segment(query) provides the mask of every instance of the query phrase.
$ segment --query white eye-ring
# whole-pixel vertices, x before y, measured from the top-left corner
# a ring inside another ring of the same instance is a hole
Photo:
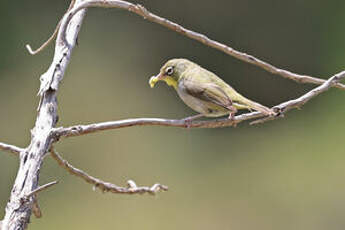
[[[168,67],[166,70],[166,74],[169,76],[171,76],[173,73],[174,72],[173,67]]]

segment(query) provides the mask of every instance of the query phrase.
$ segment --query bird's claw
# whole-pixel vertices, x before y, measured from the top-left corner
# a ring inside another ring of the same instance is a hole
[[[235,119],[235,112],[231,112],[229,115],[228,119],[232,122],[232,126],[235,127],[237,126],[237,123]]]
[[[231,112],[233,113],[230,113],[228,119],[233,121],[235,117],[235,113]]]

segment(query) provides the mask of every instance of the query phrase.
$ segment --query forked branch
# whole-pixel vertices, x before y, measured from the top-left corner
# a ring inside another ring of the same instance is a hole
[[[62,168],[66,169],[69,173],[78,177],[91,184],[96,188],[100,189],[103,192],[109,192],[123,194],[141,194],[148,193],[153,195],[160,191],[167,191],[169,187],[159,184],[155,184],[150,187],[138,187],[132,180],[128,181],[128,187],[121,187],[111,183],[103,181],[99,179],[89,175],[83,171],[73,166],[65,160],[51,147],[51,155],[57,162]]]
[[[26,44],[26,48],[31,55],[35,55],[40,52],[48,46],[56,37],[60,28],[61,22],[61,20],[60,20],[55,28],[55,29],[53,33],[40,47],[33,51],[30,45],[31,44]],[[67,12],[72,8],[75,3],[76,0],[72,0],[68,8]]]
[[[252,112],[235,116],[233,120],[227,119],[227,118],[202,121],[195,121],[187,122],[183,119],[177,120],[172,119],[150,118],[124,119],[126,120],[113,121],[83,125],[78,125],[65,128],[61,127],[53,129],[53,134],[56,139],[63,137],[79,136],[104,130],[108,130],[136,126],[145,126],[149,125],[177,127],[190,128],[214,128],[225,127],[235,125],[243,121],[257,118],[264,117],[264,114],[257,112]],[[283,114],[294,108],[299,108],[309,101],[309,100],[326,91],[341,80],[345,78],[345,70],[328,79],[326,82],[303,95],[297,98],[280,104],[272,108],[281,114]],[[254,122],[255,123],[261,123],[264,121],[272,120],[278,118],[278,117],[270,117]]]
[[[11,196],[7,205],[4,220],[0,222],[0,228],[11,229],[25,229],[28,225],[32,209],[36,210],[36,216],[41,216],[36,197],[37,192],[48,187],[38,187],[39,172],[45,156],[51,149],[51,155],[60,165],[73,175],[79,177],[103,191],[124,194],[140,194],[145,193],[154,194],[159,191],[168,189],[164,185],[156,184],[151,187],[139,187],[132,181],[128,181],[128,187],[121,187],[98,179],[71,165],[52,149],[52,143],[58,141],[60,137],[78,136],[103,130],[122,128],[131,126],[154,125],[197,128],[212,128],[230,126],[249,119],[265,118],[254,122],[262,122],[277,118],[272,116],[268,118],[258,112],[248,113],[236,116],[234,120],[220,119],[205,121],[193,121],[187,124],[185,120],[173,120],[153,118],[142,118],[74,126],[66,128],[55,128],[57,121],[57,96],[58,88],[69,63],[73,49],[87,8],[92,7],[109,7],[123,9],[134,13],[152,22],[159,24],[185,36],[200,42],[208,46],[219,50],[242,61],[255,65],[273,74],[302,83],[311,83],[321,85],[300,97],[280,104],[274,107],[279,113],[283,114],[293,108],[300,107],[314,97],[334,86],[345,90],[345,85],[340,83],[345,75],[344,71],[326,80],[305,75],[301,75],[278,68],[251,55],[239,51],[209,38],[204,35],[185,28],[173,22],[149,12],[142,6],[119,0],[72,0],[68,11],[61,20],[52,36],[42,47],[35,51],[29,50],[33,54],[38,52],[48,45],[57,34],[54,57],[48,70],[42,75],[39,94],[41,100],[36,120],[35,126],[32,130],[32,138],[29,146],[24,149],[11,145],[0,143],[0,149],[19,155],[20,164],[15,182],[11,191]],[[26,202],[20,202],[29,195],[33,197]]]
[[[221,51],[240,60],[257,66],[273,74],[302,83],[323,84],[326,80],[305,75],[301,75],[282,69],[276,67],[251,55],[238,51],[224,44],[209,38],[203,34],[190,30],[176,23],[152,13],[142,6],[130,3],[130,2],[115,0],[86,0],[76,4],[75,4],[62,20],[61,27],[61,34],[60,32],[61,39],[64,39],[67,27],[70,20],[79,10],[92,7],[115,8],[124,9],[139,15],[147,20],[161,25],[176,32],[202,43],[203,44]],[[345,85],[340,83],[333,85],[338,88],[345,89]]]

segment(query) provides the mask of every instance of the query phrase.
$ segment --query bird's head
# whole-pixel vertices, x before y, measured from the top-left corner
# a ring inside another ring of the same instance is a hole
[[[184,71],[189,67],[196,64],[186,59],[178,58],[180,59],[172,59],[166,62],[161,68],[159,74],[150,78],[149,83],[152,89],[154,87],[157,82],[161,80],[166,82],[168,85],[173,87],[177,89],[178,82]]]

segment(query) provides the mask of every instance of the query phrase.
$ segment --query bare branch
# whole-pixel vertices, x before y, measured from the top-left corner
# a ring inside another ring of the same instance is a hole
[[[31,44],[26,44],[26,48],[31,55],[34,55],[38,53],[48,46],[55,38],[57,34],[61,24],[61,20],[60,20],[57,25],[52,35],[49,37],[47,41],[43,43],[40,47],[33,51],[30,45]],[[75,3],[76,0],[72,0],[70,3],[69,8],[68,7],[67,12],[72,8]]]
[[[272,108],[275,110],[279,112],[280,113],[284,113],[294,108],[300,108],[311,99],[316,96],[326,91],[333,86],[338,82],[345,78],[345,71],[343,71],[337,74],[336,74],[330,78],[323,84],[319,86],[308,92],[302,96],[296,99],[287,101],[280,104]],[[277,117],[269,117],[261,119],[251,122],[251,124],[257,124],[272,120],[276,118]]]
[[[32,210],[36,218],[40,218],[42,217],[42,213],[38,202],[37,195],[40,192],[58,183],[58,181],[54,181],[39,187],[33,191],[29,193],[26,197],[26,201],[27,200],[31,197],[33,197],[33,201]]]
[[[58,181],[55,181],[51,182],[42,186],[41,186],[20,198],[21,202],[20,202],[21,204],[28,203],[30,202],[30,198],[33,197],[32,202],[32,210],[36,218],[41,218],[42,214],[41,210],[39,206],[37,198],[37,194],[42,191],[58,183]]]
[[[284,112],[293,108],[299,108],[302,106],[311,99],[316,96],[326,91],[330,88],[335,85],[343,79],[344,79],[345,75],[345,70],[341,72],[336,74],[327,80],[326,82],[310,91],[302,96],[294,100],[291,100],[283,103],[275,107],[279,109]]]
[[[152,195],[153,195],[160,191],[167,191],[168,187],[163,185],[157,184],[155,184],[151,187],[137,187],[133,180],[128,181],[128,187],[120,187],[116,185],[112,184],[108,182],[105,182],[97,178],[91,176],[81,170],[76,168],[70,164],[65,160],[52,148],[51,149],[51,155],[58,163],[61,167],[65,169],[71,174],[81,178],[88,183],[93,184],[94,188],[98,188],[103,192],[109,192],[123,194],[139,194],[148,193]]]
[[[211,128],[224,127],[234,125],[234,123],[240,120],[244,120],[259,117],[262,115],[259,113],[248,113],[248,114],[236,116],[234,120],[224,119],[218,119],[206,121],[192,121],[188,122],[184,119],[173,119],[151,118],[146,118],[126,119],[122,120],[105,122],[97,123],[86,125],[78,125],[65,128],[61,127],[53,130],[54,134],[57,138],[62,136],[65,137],[78,136],[105,130],[117,129],[122,128],[136,126],[163,126],[189,128]]]
[[[312,98],[334,86],[345,90],[345,85],[338,83],[345,76],[344,72],[338,74],[327,81],[309,76],[296,74],[276,67],[248,54],[237,51],[230,47],[209,38],[202,34],[187,29],[175,23],[151,13],[142,6],[119,0],[72,0],[68,11],[63,17],[58,26],[54,57],[49,69],[40,77],[41,82],[39,91],[40,101],[36,122],[32,132],[30,145],[24,149],[9,145],[0,143],[0,149],[9,151],[15,154],[19,155],[20,163],[17,174],[6,209],[5,217],[0,223],[3,229],[26,229],[33,209],[36,216],[41,216],[37,200],[37,192],[43,190],[38,185],[40,169],[45,156],[50,150],[53,142],[62,136],[75,136],[110,129],[141,125],[159,125],[179,127],[202,128],[210,128],[230,126],[245,120],[265,117],[259,112],[248,113],[236,116],[234,120],[222,119],[207,121],[193,121],[189,123],[184,120],[173,120],[150,118],[131,119],[65,128],[55,128],[57,121],[57,91],[69,63],[87,7],[113,7],[127,10],[141,16],[150,21],[166,27],[176,32],[214,48],[245,62],[255,65],[271,73],[302,83],[320,84],[320,86],[300,97],[277,105],[275,109],[282,114],[289,110],[303,105]],[[161,190],[167,190],[166,186],[156,184],[151,187],[139,187],[132,181],[128,181],[128,187],[121,187],[101,180],[91,176],[79,169],[75,168],[51,149],[51,154],[58,163],[70,173],[79,177],[103,191],[124,194],[137,194],[145,193],[154,194]],[[34,51],[29,47],[29,52],[36,53],[43,49],[55,37],[55,31],[49,40],[38,50]]]
[[[79,136],[104,130],[108,130],[136,126],[168,126],[172,127],[195,128],[215,128],[233,126],[243,121],[266,116],[259,112],[252,112],[235,116],[233,120],[225,118],[203,121],[192,121],[188,122],[184,119],[175,120],[173,119],[149,118],[125,119],[126,120],[113,121],[83,125],[78,125],[65,128],[61,127],[53,129],[53,134],[56,139],[63,137]],[[323,84],[315,88],[307,93],[296,99],[285,102],[273,107],[281,116],[269,117],[252,122],[252,124],[262,123],[266,121],[273,120],[282,116],[282,114],[294,108],[299,108],[314,97],[326,91],[345,77],[345,70],[335,75],[329,79]]]
[[[21,153],[19,152],[21,152],[25,149],[20,148],[16,146],[7,144],[0,142],[0,150],[2,150],[10,152],[17,156]]]
[[[148,11],[147,9],[140,5],[136,5],[125,1],[115,0],[86,0],[77,4],[69,11],[67,16],[63,18],[61,25],[61,34],[63,41],[69,20],[80,10],[91,7],[117,8],[124,9],[139,15],[147,20],[161,25],[190,38],[203,43],[203,44],[221,51],[240,60],[257,66],[273,74],[302,83],[309,83],[321,85],[326,80],[305,75],[301,75],[282,69],[276,67],[251,55],[238,51],[224,44],[209,38],[203,34],[187,29],[180,25],[162,17],[156,15]],[[345,90],[345,84],[338,83],[333,86]]]
[[[32,49],[30,45],[31,44],[26,44],[25,46],[28,51],[31,55],[35,55],[41,51],[49,45],[55,38],[60,27],[61,23],[61,21],[59,21],[53,33],[48,39],[48,40],[43,43],[40,47],[35,50]]]
[[[38,195],[36,194],[52,186],[57,184],[58,182],[59,181],[54,181],[49,183],[48,183],[44,185],[40,186],[34,190],[32,191],[28,194],[25,196],[28,198],[34,195]]]
[[[54,57],[48,70],[40,78],[41,82],[39,91],[40,103],[36,120],[32,133],[30,145],[20,155],[20,163],[15,181],[12,189],[10,198],[6,206],[6,212],[2,223],[4,229],[15,230],[26,229],[32,212],[34,199],[30,199],[26,202],[22,202],[28,193],[37,188],[39,179],[40,169],[46,154],[49,150],[52,142],[51,129],[55,127],[58,119],[57,112],[57,90],[61,80],[69,63],[71,54],[76,42],[77,37],[85,14],[85,9],[75,15],[69,23],[66,37],[68,44],[58,40],[56,41]]]

